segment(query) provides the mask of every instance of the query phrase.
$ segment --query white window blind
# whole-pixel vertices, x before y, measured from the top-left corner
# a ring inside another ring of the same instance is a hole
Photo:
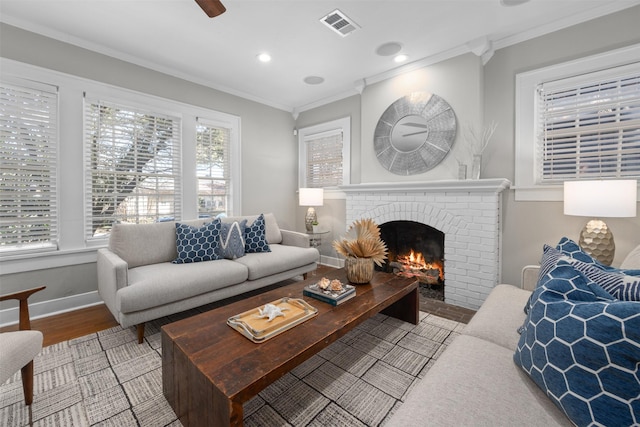
[[[216,124],[199,118],[196,125],[196,170],[198,182],[198,212],[200,217],[213,217],[220,213],[232,214],[231,210],[231,188],[230,151],[231,129]]]
[[[16,250],[34,250],[55,249],[57,245],[57,196],[56,191],[58,102],[57,97],[57,88],[33,82],[8,82],[2,81],[0,85],[0,153],[2,169],[0,187],[0,252],[10,252]]]
[[[107,236],[113,223],[149,223],[167,220],[180,219],[181,209],[180,155],[181,119],[148,109],[125,106],[86,97],[84,122],[86,191],[85,210],[85,233],[87,240]]]
[[[306,186],[312,188],[319,188],[343,185],[343,131],[341,129],[307,136],[304,141],[306,148]]]
[[[551,183],[574,179],[605,178],[640,178],[640,62],[538,85],[538,159],[540,183]]]

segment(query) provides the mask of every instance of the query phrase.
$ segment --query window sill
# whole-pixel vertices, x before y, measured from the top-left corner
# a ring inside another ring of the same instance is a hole
[[[511,188],[515,191],[515,201],[563,201],[563,185],[546,185],[544,186],[515,186]]]

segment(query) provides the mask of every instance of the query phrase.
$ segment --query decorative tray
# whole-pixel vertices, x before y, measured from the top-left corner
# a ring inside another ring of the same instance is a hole
[[[227,320],[227,324],[255,343],[261,343],[313,317],[317,314],[317,310],[302,299],[284,297],[284,298],[231,317]]]

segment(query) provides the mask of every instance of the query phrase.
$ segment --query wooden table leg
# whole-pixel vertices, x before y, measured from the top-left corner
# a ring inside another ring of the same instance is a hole
[[[415,325],[419,324],[419,291],[417,287],[412,291],[402,298],[382,311],[383,314],[396,318]]]

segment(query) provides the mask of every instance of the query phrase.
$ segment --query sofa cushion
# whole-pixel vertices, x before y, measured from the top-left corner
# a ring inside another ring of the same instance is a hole
[[[219,247],[219,235],[221,224],[219,219],[215,219],[213,222],[207,223],[199,227],[197,227],[175,222],[177,257],[172,262],[176,264],[191,263],[222,259]]]
[[[245,252],[245,243],[244,236],[246,223],[246,219],[239,221],[235,221],[230,223],[224,222],[221,224],[220,237],[220,248],[222,257],[226,259],[235,259],[244,256]]]
[[[319,252],[314,248],[303,248],[276,244],[270,245],[271,251],[260,253],[248,253],[243,257],[235,260],[236,263],[240,263],[248,268],[248,280],[254,280],[300,267],[319,261]]]
[[[513,351],[499,345],[472,336],[462,335],[455,338],[430,369],[422,380],[418,380],[406,399],[392,416],[385,427],[460,426],[572,426],[571,422],[554,405],[544,394],[512,361]]]
[[[502,346],[512,351],[516,348],[520,335],[517,331],[524,321],[526,316],[523,312],[522,307],[532,293],[510,285],[502,284],[495,287],[477,312],[463,331],[464,334],[481,338]]]
[[[606,300],[592,291],[588,284],[589,280],[569,262],[561,259],[554,268],[541,278],[540,285],[534,293],[533,302],[513,359],[576,425],[631,425],[640,418],[640,407],[638,400],[640,393],[640,378],[637,374],[637,368],[640,363],[640,302]]]
[[[245,241],[245,253],[255,253],[270,252],[270,247],[266,240],[265,225],[265,220],[263,215],[261,214],[250,224],[246,225],[244,237]]]
[[[120,289],[116,295],[116,305],[123,314],[151,308],[171,303],[226,287],[244,282],[248,276],[248,271],[246,267],[234,261],[223,259],[219,260],[185,264],[175,264],[168,262],[137,267],[129,270],[128,276],[129,280],[128,286]]]
[[[149,224],[114,224],[109,239],[109,249],[123,259],[128,264],[128,268],[134,268],[139,266],[173,261],[177,256],[175,222],[162,222]],[[194,220],[182,221],[182,223],[193,226],[201,226],[204,222],[203,218]]]

